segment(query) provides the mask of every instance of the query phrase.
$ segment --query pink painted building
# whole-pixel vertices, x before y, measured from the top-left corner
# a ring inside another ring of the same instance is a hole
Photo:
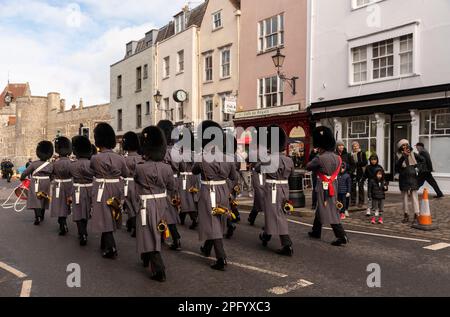
[[[308,37],[307,27],[308,11],[307,0],[242,0],[241,4],[240,61],[240,77],[238,101],[238,111],[235,117],[235,125],[244,127],[277,124],[283,127],[288,135],[290,135],[291,151],[295,150],[305,153],[309,153],[309,144],[310,126],[308,116],[306,112],[307,102],[307,49]],[[296,81],[296,94],[294,94],[290,81],[281,79],[277,74],[277,70],[272,59],[277,53],[278,47],[286,57],[281,72],[286,78],[299,77]]]

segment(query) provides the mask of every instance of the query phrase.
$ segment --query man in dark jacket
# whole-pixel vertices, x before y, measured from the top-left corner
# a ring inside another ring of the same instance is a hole
[[[337,141],[336,144],[336,154],[341,157],[343,163],[344,163],[347,165],[347,167],[346,165],[347,172],[350,167],[350,156],[345,145],[343,141]]]
[[[352,144],[353,151],[350,155],[350,173],[352,177],[352,187],[351,202],[352,206],[356,206],[357,192],[358,187],[358,207],[362,207],[364,203],[365,199],[364,190],[364,170],[368,163],[366,154],[361,149],[359,142],[355,141]]]
[[[8,184],[9,182],[10,184],[13,173],[13,169],[14,165],[8,158],[5,162],[4,166],[4,170]]]
[[[444,196],[432,174],[433,170],[433,166],[431,158],[429,152],[425,148],[424,143],[418,143],[416,146],[417,152],[418,150],[420,156],[424,159],[425,163],[423,164],[418,177],[419,187],[420,189],[424,184],[426,180],[429,184],[433,188],[437,195],[435,198],[441,198]]]

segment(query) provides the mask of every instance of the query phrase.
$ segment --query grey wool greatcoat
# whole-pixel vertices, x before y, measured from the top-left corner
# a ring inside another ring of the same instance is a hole
[[[71,163],[70,159],[66,157],[62,157],[52,163],[53,165],[52,181],[53,185],[52,184],[51,202],[50,207],[51,217],[55,218],[62,217],[68,217],[71,213],[71,207],[68,203],[68,198],[72,196],[73,185],[72,178],[70,172],[70,167]],[[59,196],[57,197],[58,186],[59,188]],[[58,182],[61,180],[69,182]]]
[[[175,162],[172,158],[172,146],[168,146],[164,160],[164,163],[168,164],[172,169],[172,176],[175,180],[175,184],[174,188],[166,193],[168,194],[167,201],[168,199],[168,204],[166,216],[166,220],[168,225],[179,224],[181,221],[179,215],[179,211],[171,203],[171,199],[179,194],[178,180],[180,168],[180,163]]]
[[[85,158],[81,158],[71,163],[69,168],[74,184],[72,192],[72,217],[75,222],[83,220],[87,220],[90,218],[92,207],[92,187],[80,187],[78,188],[77,184],[93,184],[93,179],[94,173],[90,167],[90,160]],[[76,198],[76,193],[79,189],[79,202],[77,205]]]
[[[124,180],[124,193],[126,196],[124,205],[124,209],[128,214],[129,218],[136,217],[139,207],[139,200],[136,194],[136,188],[134,179],[136,167],[138,163],[143,162],[142,156],[135,152],[131,152],[125,157],[125,161],[129,171],[127,178],[129,178],[128,183],[128,191],[129,192],[125,193],[126,185],[127,180]]]
[[[289,201],[289,184],[277,184],[276,187],[277,192],[276,195],[276,204],[272,203],[272,185],[266,182],[263,188],[264,202],[262,208],[263,208],[265,217],[265,225],[264,230],[266,234],[276,236],[285,235],[289,235],[287,216],[284,210],[284,206],[287,201]],[[288,180],[291,175],[295,172],[294,164],[292,159],[281,153],[277,154],[270,154],[270,161],[272,166],[277,166],[276,171],[266,170],[265,166],[261,166],[262,171],[264,171],[266,176],[266,180]],[[274,165],[277,163],[278,161],[278,165]]]
[[[47,162],[43,161],[33,161],[28,167],[21,175],[21,181],[25,180],[28,176],[31,180],[27,200],[27,209],[49,209],[49,204],[47,200],[42,200],[38,199],[36,194],[39,192],[44,192],[50,195],[50,177],[53,171],[53,165],[49,164],[37,173],[33,175],[34,171],[38,169],[42,165]],[[38,180],[32,177],[34,176],[39,177],[47,177],[47,179],[42,179]],[[39,182],[39,186],[37,192],[35,190],[35,186],[36,182]]]
[[[125,160],[122,156],[110,150],[104,150],[91,158],[90,166],[94,173],[95,178],[92,193],[92,220],[89,222],[91,231],[95,233],[114,232],[121,224],[113,221],[111,211],[107,203],[107,199],[114,197],[122,201],[124,200],[124,191],[123,184],[119,177],[127,177],[129,173]],[[116,183],[104,183],[104,191],[100,202],[97,201],[98,192],[102,184],[98,181],[99,179],[120,180]]]
[[[192,174],[192,170],[193,164],[192,162],[183,162],[179,164],[180,168],[180,176],[178,179],[178,185],[181,202],[181,212],[183,213],[196,212],[197,210],[196,203],[198,200],[199,193],[190,193],[189,190],[192,186],[200,190],[200,186],[198,177]],[[184,179],[186,185],[184,189],[183,187]],[[182,173],[189,173],[189,175],[185,175]]]
[[[152,199],[147,200],[146,204],[144,207],[140,198],[141,195],[155,195],[173,191],[175,186],[175,181],[171,167],[167,164],[162,162],[145,161],[147,162],[141,162],[136,166],[136,170],[134,178],[136,183],[136,193],[139,198],[140,204],[137,215],[136,223],[137,245],[138,254],[146,253],[150,252],[161,251],[161,234],[157,228],[161,220],[165,220],[166,211],[168,206],[168,201],[166,198]],[[147,223],[145,227],[142,225],[141,210],[141,206],[146,208],[146,215]]]
[[[315,190],[317,194],[318,202],[316,212],[318,214],[323,225],[338,224],[340,223],[339,211],[336,206],[338,189],[338,180],[336,179],[333,183],[335,191],[334,197],[327,197],[327,207],[324,203],[324,193],[323,184],[320,178],[318,178]],[[324,152],[315,158],[309,163],[307,165],[307,170],[317,173],[320,172],[326,175],[331,176],[340,166],[339,158],[334,152]]]
[[[255,165],[252,169],[251,175],[254,194],[254,208],[255,210],[260,212],[264,210],[263,203],[265,194],[264,193],[264,177],[262,183],[260,183],[260,175],[262,175],[255,170],[260,168],[261,163],[257,162]]]
[[[204,160],[201,162],[196,162],[193,167],[193,173],[196,175],[201,174],[201,181],[225,181],[224,185],[218,185],[214,186],[216,194],[216,204],[230,209],[229,197],[230,195],[230,189],[228,179],[234,182],[237,181],[236,169],[234,163],[229,163],[224,160],[221,162],[207,162]],[[199,227],[199,241],[222,239],[227,225],[227,216],[212,216],[212,206],[210,192],[211,186],[203,184],[202,183],[198,205]]]

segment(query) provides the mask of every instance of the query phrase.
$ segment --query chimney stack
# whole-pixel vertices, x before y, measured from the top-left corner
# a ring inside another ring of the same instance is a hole
[[[81,97],[80,99],[79,106],[79,107],[81,111],[84,107],[83,99]]]

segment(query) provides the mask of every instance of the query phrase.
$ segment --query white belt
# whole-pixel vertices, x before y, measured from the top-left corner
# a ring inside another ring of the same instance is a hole
[[[55,190],[56,190],[56,194],[55,195],[58,200],[60,197],[60,192],[61,184],[64,183],[68,183],[72,182],[72,179],[57,179],[53,180],[57,183],[57,186]]]
[[[92,183],[84,184],[74,183],[74,187],[76,187],[75,194],[75,204],[78,205],[79,205],[80,201],[80,189],[83,188],[88,188],[93,187],[93,185]]]
[[[225,185],[227,184],[226,180],[221,180],[223,181],[201,181],[201,184],[210,186],[214,186]]]
[[[206,185],[211,187],[210,190],[210,194],[211,206],[212,208],[216,208],[217,207],[216,196],[215,186],[225,185],[228,183],[224,180],[220,181],[201,181],[201,184]]]
[[[97,197],[97,202],[99,202],[99,204],[102,200],[104,189],[105,184],[121,183],[120,182],[122,181],[119,179],[96,179],[95,181],[98,183],[100,183],[100,186],[98,190]]]
[[[272,204],[276,204],[277,196],[277,185],[287,185],[289,184],[288,180],[277,180],[267,179],[266,182],[267,184],[271,184],[272,186],[271,192],[272,200]]]
[[[183,172],[179,173],[183,176],[187,176],[192,175],[194,174],[191,172]]]
[[[144,226],[144,228],[147,224],[147,208],[146,210],[147,201],[150,200],[162,199],[167,197],[167,193],[165,192],[166,193],[151,195],[140,195],[141,203],[142,203],[141,210],[141,218],[142,226]]]
[[[128,197],[128,194],[129,182],[134,181],[134,178],[126,178],[122,179],[125,181],[124,189],[124,193],[125,197]]]
[[[58,183],[67,183],[72,182],[72,179],[55,179],[54,181]]]
[[[178,178],[178,175],[174,174],[173,176],[174,178]]]
[[[32,176],[32,178],[36,180],[35,183],[35,193],[38,193],[39,191],[39,186],[40,180],[48,180],[51,178],[48,176]]]
[[[48,176],[32,176],[33,179],[40,180],[50,179],[50,177]]]

